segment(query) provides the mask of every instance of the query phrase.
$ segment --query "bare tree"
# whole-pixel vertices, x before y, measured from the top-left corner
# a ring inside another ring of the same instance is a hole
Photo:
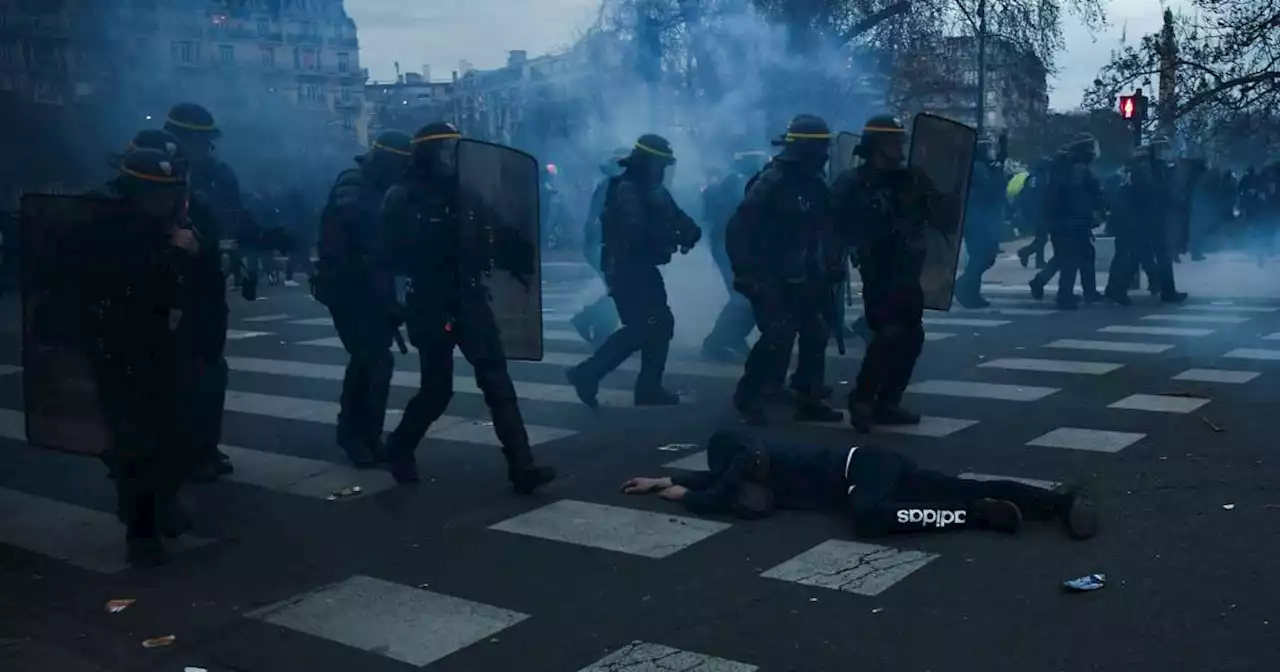
[[[1236,117],[1262,119],[1259,114],[1280,107],[1280,0],[1190,0],[1191,13],[1173,17],[1174,38],[1178,51],[1170,56],[1175,72],[1175,99],[1168,108],[1176,121],[1198,115],[1202,117],[1197,123],[1231,122]],[[1137,46],[1129,46],[1113,54],[1112,60],[1101,71],[1083,100],[1087,108],[1113,108],[1117,96],[1139,86],[1150,91],[1152,78],[1161,72],[1162,40],[1158,32],[1143,37]]]

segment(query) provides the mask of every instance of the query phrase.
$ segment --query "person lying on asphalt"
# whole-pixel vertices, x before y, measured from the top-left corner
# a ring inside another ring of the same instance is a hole
[[[897,533],[967,529],[985,529],[1016,533],[1024,520],[1060,521],[1073,539],[1088,539],[1097,533],[1098,523],[1094,503],[1087,490],[1078,486],[1063,486],[1050,490],[1008,480],[973,481],[918,467],[910,458],[889,450],[871,447],[832,448],[815,445],[764,442],[730,430],[713,433],[707,444],[708,472],[690,472],[673,477],[629,479],[621,488],[624,493],[640,495],[654,493],[667,500],[680,502],[694,514],[733,514],[746,518],[763,518],[777,509],[843,511],[852,516],[855,534],[864,538]]]

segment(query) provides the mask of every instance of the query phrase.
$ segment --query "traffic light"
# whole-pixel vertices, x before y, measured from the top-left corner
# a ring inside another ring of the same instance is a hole
[[[1138,117],[1138,103],[1135,96],[1131,95],[1119,96],[1119,105],[1121,116],[1126,120],[1133,120]]]

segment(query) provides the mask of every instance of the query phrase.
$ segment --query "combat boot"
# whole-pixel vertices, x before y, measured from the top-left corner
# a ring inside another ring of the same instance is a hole
[[[567,370],[565,374],[567,380],[573,387],[577,396],[583,404],[592,409],[598,408],[599,380],[592,377],[579,365]]]
[[[911,426],[920,424],[921,416],[896,404],[881,403],[875,406],[873,413],[875,423],[888,426]]]
[[[387,461],[389,470],[396,482],[401,485],[416,484],[420,480],[415,458],[416,446],[405,446],[400,443],[393,434],[389,438],[386,444],[387,448]]]
[[[850,423],[855,429],[861,433],[870,433],[874,427],[875,419],[875,413],[874,406],[871,402],[861,401],[855,401],[851,395],[848,405],[848,419]]]
[[[347,456],[350,462],[358,469],[367,469],[375,466],[378,461],[368,443],[357,436],[339,436],[337,443]]]
[[[532,494],[537,488],[549,484],[556,478],[557,474],[553,468],[536,465],[533,459],[531,450],[527,443],[517,448],[509,449],[503,448],[508,464],[508,477],[516,493],[524,495]]]

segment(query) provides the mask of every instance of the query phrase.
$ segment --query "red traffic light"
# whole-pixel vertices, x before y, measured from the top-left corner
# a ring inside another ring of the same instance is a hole
[[[1134,119],[1137,115],[1137,105],[1135,96],[1119,96],[1119,105],[1121,114],[1124,119],[1129,120]]]

